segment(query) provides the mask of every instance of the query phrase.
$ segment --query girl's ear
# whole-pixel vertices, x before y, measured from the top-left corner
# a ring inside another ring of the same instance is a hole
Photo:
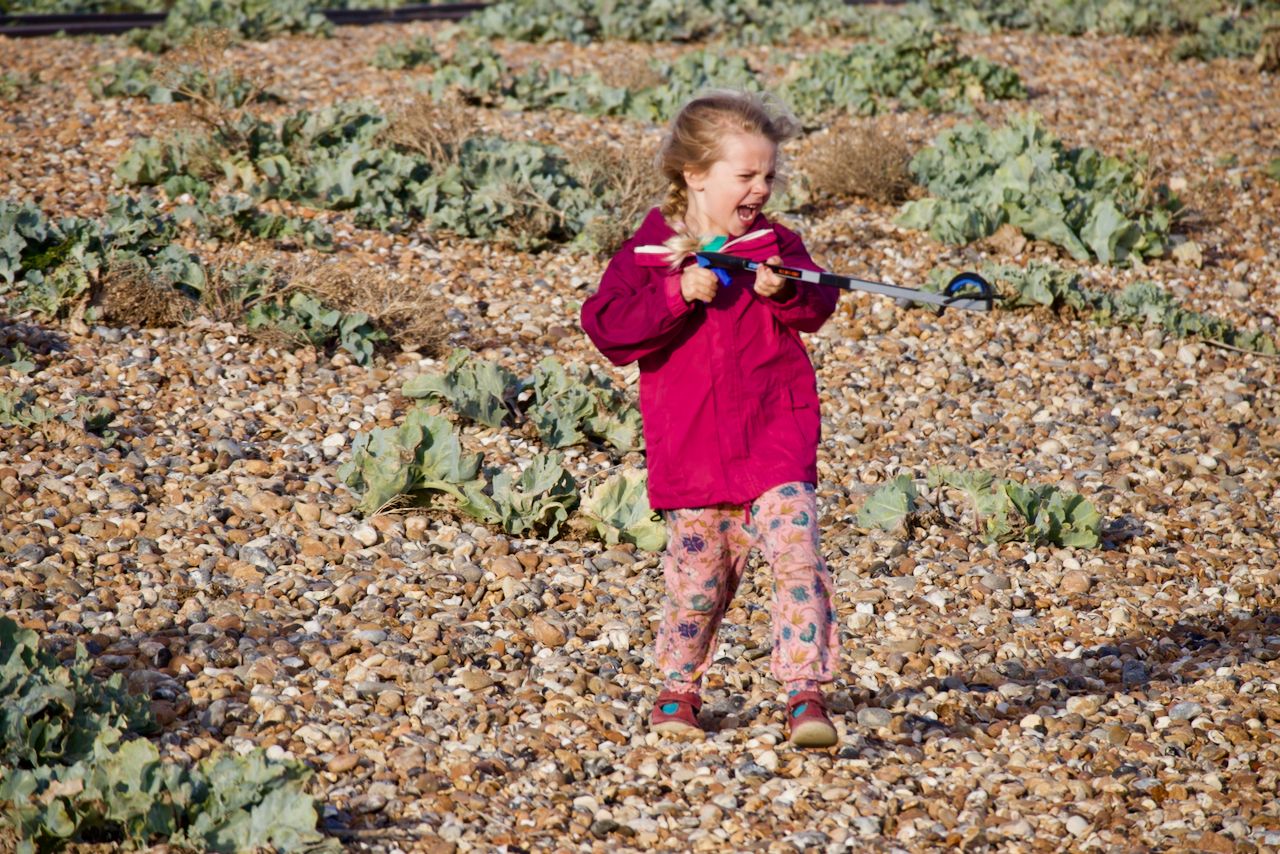
[[[703,191],[707,172],[697,172],[687,168],[683,170],[683,175],[688,188],[695,191]]]

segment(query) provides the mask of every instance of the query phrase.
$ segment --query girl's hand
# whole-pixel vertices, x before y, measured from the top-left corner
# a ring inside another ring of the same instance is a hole
[[[761,296],[769,298],[774,298],[789,288],[789,282],[775,273],[772,269],[764,265],[781,264],[782,260],[780,256],[775,255],[766,260],[757,270],[754,286],[754,291]]]
[[[687,303],[700,302],[709,303],[715,298],[719,287],[719,279],[710,269],[692,265],[685,268],[681,275],[681,295]]]

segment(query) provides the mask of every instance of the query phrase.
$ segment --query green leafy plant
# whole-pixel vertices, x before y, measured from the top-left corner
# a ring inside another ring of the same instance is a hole
[[[455,234],[496,239],[521,248],[532,249],[577,238],[588,219],[601,214],[591,188],[582,186],[571,176],[565,156],[555,147],[482,135],[466,137],[446,162],[432,161],[419,152],[399,150],[381,141],[389,121],[372,107],[342,104],[312,113],[306,110],[273,124],[246,115],[233,126],[218,129],[207,140],[139,140],[117,166],[117,176],[126,183],[163,183],[189,175],[194,152],[213,147],[229,189],[246,191],[256,199],[279,198],[332,210],[351,210],[360,225],[394,229],[416,220]]]
[[[38,73],[33,74],[7,71],[0,75],[0,102],[6,101],[11,102],[19,101],[40,84],[40,78]]]
[[[94,662],[82,646],[66,665],[39,649],[38,634],[0,616],[0,806],[4,820],[20,834],[19,853],[54,851],[76,842],[112,842],[132,848],[161,843],[192,850],[237,851],[266,847],[285,852],[334,851],[337,845],[317,833],[315,802],[302,790],[310,771],[300,763],[271,761],[260,749],[244,756],[222,753],[189,768],[164,760],[151,742],[137,736],[157,731],[146,698],[126,693],[120,673],[101,682],[90,676]]]
[[[1085,0],[1038,0],[1028,3],[1011,0],[926,0],[934,20],[981,33],[999,29],[1032,29],[1041,31],[1078,35],[1086,32],[1133,36],[1186,31],[1210,12],[1225,10],[1229,4],[1220,0]]]
[[[440,58],[433,39],[427,36],[421,36],[411,40],[380,46],[371,61],[375,67],[388,70],[397,70],[436,65]]]
[[[35,404],[35,395],[31,392],[21,392],[17,389],[0,390],[0,427],[17,427],[30,428],[48,421],[55,417],[53,411]]]
[[[1224,57],[1254,57],[1263,45],[1264,36],[1267,31],[1280,26],[1280,15],[1276,12],[1262,12],[1252,15],[1242,15],[1234,10],[1224,14],[1211,15],[1201,18],[1196,24],[1195,30],[1179,39],[1171,54],[1174,59],[1194,59],[1209,60]]]
[[[154,103],[173,103],[173,91],[154,80],[155,63],[147,60],[127,57],[116,62],[99,66],[95,70],[95,75],[88,83],[89,90],[98,98],[135,97],[145,98]]]
[[[457,435],[446,419],[428,414],[423,408],[411,409],[402,424],[395,428],[377,428],[358,435],[353,443],[351,459],[339,468],[338,474],[352,491],[362,496],[357,509],[368,516],[401,499],[420,506],[427,506],[441,494],[452,496],[463,511],[477,518],[486,519],[492,516],[492,500],[483,494],[484,482],[478,477],[481,455],[463,452]]]
[[[35,370],[36,365],[34,352],[33,354],[23,341],[16,341],[9,347],[0,342],[0,367],[19,374],[28,374]]]
[[[232,68],[207,69],[196,63],[167,63],[163,65],[149,60],[127,57],[116,62],[98,66],[95,77],[89,82],[89,90],[98,98],[128,97],[147,98],[151,103],[166,104],[197,99],[227,109],[240,108],[251,102],[280,101],[278,96],[265,90]]]
[[[884,40],[858,44],[846,52],[825,51],[793,61],[782,57],[787,70],[777,89],[781,99],[811,124],[820,124],[834,112],[875,113],[891,100],[907,108],[921,107],[937,111],[969,107],[975,100],[1021,98],[1027,95],[1016,72],[982,59],[963,57],[949,39],[901,27],[884,29]],[[761,75],[743,57],[716,50],[689,51],[673,61],[650,60],[646,76],[655,82],[650,85],[610,85],[597,73],[575,77],[534,63],[517,73],[486,43],[461,44],[448,59],[439,56],[428,60],[434,70],[429,89],[436,98],[454,91],[470,102],[511,109],[564,109],[591,115],[619,115],[653,123],[664,121],[686,100],[711,86],[760,91],[765,87]]]
[[[856,21],[856,13],[839,0],[802,0],[786,3],[775,0],[739,0],[733,3],[713,3],[708,0],[659,0],[639,6],[625,6],[603,0],[574,0],[565,3],[554,0],[503,0],[469,16],[464,29],[477,36],[510,38],[525,41],[571,40],[580,43],[611,39],[648,42],[661,41],[699,41],[720,37],[741,43],[771,44],[800,35],[828,36]]]
[[[111,409],[102,405],[99,401],[84,395],[76,396],[74,412],[69,416],[63,416],[65,420],[78,425],[86,432],[94,434],[103,439],[105,447],[110,447],[119,437],[119,432],[112,427],[116,413]]]
[[[137,31],[134,40],[137,45],[151,52],[160,53],[180,47],[201,30],[223,30],[245,40],[262,41],[287,33],[303,33],[311,35],[328,35],[333,27],[309,0],[177,0],[169,7],[165,21],[159,27]]]
[[[197,224],[203,234],[227,240],[238,240],[250,238],[279,242],[298,237],[303,245],[325,252],[333,250],[333,234],[323,223],[313,220],[273,213],[265,210],[246,195],[231,193],[221,196],[215,201],[211,199],[197,199],[196,205],[187,212],[188,219]]]
[[[527,411],[527,416],[546,446],[560,448],[585,442],[588,438],[607,443],[621,451],[640,450],[643,446],[642,425],[639,411],[627,401],[626,396],[612,385],[608,378],[587,368],[582,374],[568,372],[560,362],[549,356],[538,365],[531,383],[534,391],[534,401]]]
[[[313,346],[324,346],[332,342],[352,355],[358,364],[365,365],[371,364],[377,344],[388,340],[388,335],[374,325],[367,314],[360,312],[344,312],[323,304],[311,294],[298,292],[289,296],[287,300],[258,302],[246,313],[245,324],[251,331],[271,327],[295,339]]]
[[[1248,331],[1239,330],[1230,322],[1213,315],[1192,311],[1182,307],[1172,295],[1152,282],[1138,282],[1125,287],[1115,296],[1106,293],[1096,295],[1093,306],[1093,316],[1098,322],[1137,326],[1146,323],[1156,323],[1177,338],[1196,337],[1225,344],[1240,349],[1272,355],[1277,353],[1277,341],[1271,336],[1258,330]]]
[[[48,251],[51,240],[50,224],[41,210],[29,202],[17,203],[0,199],[0,277],[11,285],[38,252]]]
[[[1030,487],[1008,480],[1002,485],[1004,493],[1025,523],[1020,537],[1036,545],[1042,544],[1079,548],[1095,548],[1099,545],[1101,517],[1092,503],[1075,493],[1059,489],[1049,484]]]
[[[997,477],[986,471],[963,471],[935,466],[929,472],[924,486],[940,495],[944,489],[954,490],[966,498],[972,513],[975,530],[985,542],[1024,541],[1034,545],[1093,548],[1100,543],[1101,519],[1095,507],[1080,495],[1051,485],[1029,486]],[[870,495],[856,517],[862,527],[904,531],[924,512],[925,498],[910,475],[901,474]],[[933,503],[936,509],[941,500],[936,498]]]
[[[477,358],[467,350],[455,349],[446,362],[445,373],[438,375],[420,375],[407,381],[402,388],[402,393],[409,398],[439,397],[447,401],[460,415],[491,427],[499,427],[510,417],[516,397],[523,387],[522,381],[514,374],[496,363]]]
[[[162,214],[153,199],[112,196],[104,216],[96,221],[70,217],[53,224],[36,206],[0,201],[0,276],[14,292],[11,304],[19,310],[30,309],[46,317],[58,317],[91,293],[97,273],[119,259],[132,259],[174,286],[197,294],[205,281],[200,261],[176,243],[178,226],[172,215]]]
[[[874,527],[889,531],[899,528],[916,509],[918,492],[910,476],[903,474],[878,489],[869,496],[857,514],[858,523],[865,528]]]
[[[1024,114],[997,129],[980,122],[958,126],[940,135],[933,145],[917,153],[910,166],[918,182],[927,188],[932,197],[906,203],[897,220],[900,225],[927,230],[935,239],[945,243],[966,243],[992,234],[1007,222],[1028,235],[1061,246],[1076,259],[1118,264],[1133,259],[1163,255],[1171,224],[1180,205],[1161,187],[1144,180],[1138,167],[1088,148],[1069,149],[1043,128],[1037,115]]]
[[[574,477],[562,465],[562,454],[537,454],[527,468],[516,477],[506,470],[490,470],[493,518],[507,534],[517,535],[529,533],[542,534],[554,539],[580,499]]]
[[[661,517],[649,507],[646,489],[646,474],[642,471],[627,469],[605,479],[582,498],[581,512],[594,528],[597,535],[607,544],[632,543],[642,550],[656,552],[664,548],[666,541],[666,530]]]
[[[924,108],[936,112],[970,108],[975,101],[1026,98],[1026,90],[1016,72],[987,60],[960,55],[953,41],[935,32],[920,32],[908,26],[888,30],[885,39],[858,44],[847,51],[822,51],[793,64],[779,90],[782,99],[808,121],[819,123],[834,111],[868,115],[881,111],[889,99],[906,108]]]

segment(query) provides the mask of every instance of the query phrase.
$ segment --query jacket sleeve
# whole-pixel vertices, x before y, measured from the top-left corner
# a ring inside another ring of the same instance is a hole
[[[806,333],[817,331],[834,311],[840,292],[838,288],[804,282],[790,281],[791,289],[783,299],[769,299],[765,300],[780,322],[787,326]],[[774,225],[779,241],[779,254],[784,265],[821,272],[821,268],[814,263],[798,235],[782,226]]]
[[[694,306],[686,303],[681,294],[679,273],[654,276],[633,261],[631,248],[628,244],[609,262],[598,290],[583,303],[581,321],[584,331],[603,355],[616,365],[624,365],[661,350],[678,335],[694,312]]]

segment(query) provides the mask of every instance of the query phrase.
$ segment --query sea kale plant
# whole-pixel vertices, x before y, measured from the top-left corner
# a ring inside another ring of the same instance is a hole
[[[201,31],[218,30],[228,32],[241,39],[252,41],[264,41],[283,34],[297,33],[313,35],[328,35],[332,30],[332,26],[311,0],[177,0],[167,4],[167,17],[161,25],[150,29],[134,31],[134,42],[148,52],[161,53],[180,48]]]
[[[924,486],[938,495],[933,502],[934,518],[940,518],[941,494],[950,491],[965,497],[971,524],[980,538],[987,543],[1019,541],[1035,545],[1053,545],[1061,547],[1096,548],[1100,541],[1101,518],[1093,504],[1078,494],[1049,484],[1028,485],[1000,478],[981,470],[957,470],[939,467],[930,470]],[[908,474],[901,474],[869,496],[857,515],[860,526],[887,530],[908,530],[924,511],[924,492]]]
[[[361,498],[357,509],[368,516],[396,503],[429,506],[435,499],[447,495],[452,497],[463,511],[482,519],[490,515],[491,503],[481,493],[485,483],[479,478],[481,455],[463,451],[458,436],[447,419],[430,414],[420,406],[409,411],[401,425],[394,428],[378,428],[359,434],[353,444],[351,458],[339,468],[338,475]]]
[[[1007,222],[1031,237],[1060,245],[1074,258],[1116,264],[1163,255],[1179,202],[1163,187],[1147,179],[1140,166],[1086,147],[1069,148],[1046,130],[1036,114],[1022,114],[996,129],[982,122],[964,124],[942,133],[931,146],[921,150],[910,164],[916,179],[931,195],[905,204],[897,220],[901,225],[926,231],[943,243],[963,244],[991,235]]]
[[[244,851],[262,848],[293,852],[335,851],[337,846],[318,832],[315,801],[302,790],[310,772],[303,764],[270,760],[261,749],[242,755],[221,752],[189,767],[162,758],[155,745],[142,736],[158,732],[145,697],[127,693],[119,673],[102,682],[91,675],[94,662],[82,646],[67,664],[40,649],[38,635],[7,617],[0,617],[0,818],[17,831],[21,854],[56,851],[76,843],[106,844],[133,849],[161,843],[189,851]]]
[[[0,293],[10,292],[10,306],[19,311],[30,310],[49,318],[64,315],[72,305],[91,295],[96,274],[112,264],[137,263],[176,288],[197,295],[204,285],[204,271],[199,259],[176,243],[179,225],[173,216],[160,211],[154,199],[114,196],[109,199],[106,214],[97,220],[68,217],[55,223],[33,204],[0,201]]]
[[[1133,36],[1187,32],[1195,29],[1197,22],[1210,15],[1254,4],[1231,2],[1227,0],[1034,0],[1030,3],[1011,0],[920,0],[920,4],[934,21],[980,32],[1002,29],[1026,29],[1074,35],[1089,33]]]
[[[979,58],[963,57],[950,39],[904,25],[884,29],[881,38],[841,51],[824,51],[794,59],[783,55],[773,59],[780,70],[774,88],[780,98],[809,124],[817,125],[835,113],[873,114],[893,104],[906,108],[922,108],[938,111],[969,108],[974,101],[1025,98],[1025,89],[1015,71]],[[696,92],[715,87],[763,91],[770,80],[741,56],[718,50],[692,50],[673,60],[650,59],[645,77],[652,82],[613,85],[596,72],[577,77],[534,63],[516,73],[490,45],[481,42],[460,44],[448,58],[440,54],[427,62],[434,71],[428,88],[436,98],[455,92],[471,103],[513,109],[563,109],[590,115],[621,116],[659,124]]]
[[[799,35],[826,36],[855,25],[860,13],[840,0],[740,0],[730,3],[707,0],[662,0],[641,4],[622,4],[602,0],[502,0],[468,17],[464,27],[476,36],[509,38],[524,41],[545,41],[568,40],[580,43],[607,40],[622,40],[644,42],[677,41],[704,41],[716,38],[744,44],[777,44]]]
[[[557,537],[568,527],[602,537],[608,543],[631,542],[643,548],[661,548],[662,524],[648,506],[642,474],[615,475],[597,486],[579,508],[579,486],[555,449],[593,440],[603,442],[621,453],[641,447],[639,412],[605,378],[591,371],[571,373],[550,357],[538,365],[533,380],[526,381],[497,364],[457,349],[447,361],[445,373],[411,378],[402,390],[406,397],[445,400],[456,413],[491,430],[508,428],[521,414],[521,403],[527,405],[525,416],[551,451],[538,453],[518,472],[496,467],[482,469],[480,455],[463,452],[462,439],[446,419],[415,406],[398,428],[377,428],[361,434],[353,444],[352,457],[338,470],[342,479],[359,498],[358,510],[368,515],[391,506],[431,506],[442,500],[459,512],[515,535]]]
[[[237,124],[196,140],[180,137],[140,140],[124,155],[116,174],[125,182],[189,189],[203,181],[209,194],[214,190],[208,179],[217,180],[221,190],[243,190],[257,200],[283,199],[325,209],[351,211],[358,225],[382,229],[400,229],[421,221],[431,228],[467,237],[494,239],[526,250],[575,240],[590,219],[602,214],[593,191],[574,180],[565,154],[553,146],[482,135],[468,136],[444,157],[431,159],[416,151],[402,150],[384,139],[389,119],[370,105],[344,104],[312,112],[304,110],[273,124],[247,115]],[[207,175],[197,164],[210,158],[210,150],[221,172]]]
[[[579,494],[577,485],[573,477],[563,466],[563,457],[560,453],[537,454],[518,477],[505,469],[490,470],[491,486],[489,497],[492,503],[490,519],[510,535],[544,535],[553,540],[578,504]]]
[[[467,350],[457,349],[448,357],[444,374],[421,374],[407,381],[401,391],[408,398],[439,398],[447,401],[457,414],[495,429],[511,418],[515,408],[515,398],[523,390],[524,382],[513,373],[495,362],[476,358]]]
[[[920,28],[905,20],[891,19],[880,26],[874,38],[842,51],[826,50],[789,63],[778,94],[803,117],[813,120],[828,117],[834,111],[865,115],[880,112],[892,105],[907,109],[925,109],[936,112],[970,109],[975,102],[1025,98],[1027,93],[1016,71],[981,58],[961,54],[952,38],[930,28]]]
[[[531,383],[534,393],[534,402],[528,408],[527,417],[534,426],[544,444],[552,448],[561,448],[583,443],[589,439],[608,444],[622,452],[643,449],[642,425],[639,410],[603,375],[588,368],[581,373],[569,371],[553,357],[547,357],[538,365]]]
[[[632,543],[639,549],[653,552],[662,551],[666,542],[666,530],[660,516],[650,509],[647,499],[647,476],[643,470],[625,469],[606,478],[586,494],[582,502],[582,514],[594,529],[598,537],[607,544]]]

